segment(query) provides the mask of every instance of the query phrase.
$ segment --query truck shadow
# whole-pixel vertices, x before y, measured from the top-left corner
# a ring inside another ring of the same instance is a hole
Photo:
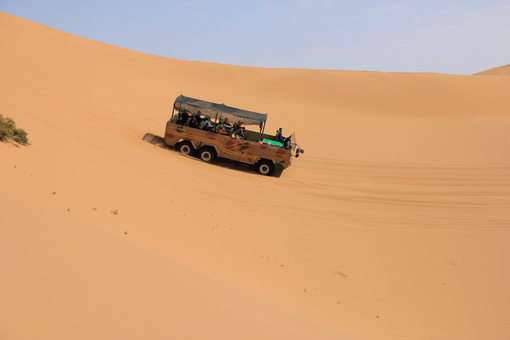
[[[164,142],[164,138],[153,134],[151,133],[147,133],[143,136],[142,140],[154,145],[167,149],[172,149]]]
[[[252,165],[246,164],[222,158],[216,158],[213,163],[210,164],[213,166],[217,166],[256,175],[259,175],[255,170]],[[197,158],[192,156],[188,156],[182,155],[179,151],[172,147],[168,146],[165,142],[163,137],[158,136],[151,133],[147,133],[143,136],[142,140],[148,143],[159,147],[165,149],[170,150],[178,154],[191,159],[202,162]],[[272,177],[280,177],[281,174],[278,174],[276,170]]]

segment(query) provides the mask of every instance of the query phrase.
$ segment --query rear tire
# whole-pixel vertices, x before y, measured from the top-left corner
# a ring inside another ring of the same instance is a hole
[[[194,151],[194,149],[192,145],[189,141],[184,141],[180,143],[179,142],[178,148],[179,152],[185,155],[192,155]]]
[[[256,165],[256,171],[263,175],[270,176],[273,174],[274,170],[274,165],[271,161],[265,160],[260,160]]]
[[[216,159],[217,155],[215,150],[211,147],[203,147],[199,152],[199,158],[203,161],[209,163],[213,162]]]

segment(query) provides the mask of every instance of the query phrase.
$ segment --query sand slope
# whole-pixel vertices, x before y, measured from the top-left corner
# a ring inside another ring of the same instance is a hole
[[[493,68],[485,71],[479,72],[473,75],[492,76],[509,76],[510,74],[510,65],[505,65],[507,66],[502,66]]]
[[[130,51],[68,34],[0,12],[0,112],[28,131],[32,146],[19,148],[0,143],[0,274],[0,339],[433,339],[507,339],[510,335],[508,319],[510,247],[510,77],[493,77],[255,68],[175,60]],[[267,130],[295,131],[306,153],[278,178],[268,178],[226,162],[212,166],[141,140],[146,132],[162,136],[174,99],[180,94],[269,114]]]

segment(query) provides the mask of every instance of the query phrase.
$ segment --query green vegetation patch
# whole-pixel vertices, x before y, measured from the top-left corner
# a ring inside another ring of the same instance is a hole
[[[0,113],[0,141],[7,141],[11,140],[17,143],[22,145],[26,145],[31,144],[28,142],[27,133],[22,129],[16,128],[15,122],[11,118],[7,117],[5,118]]]

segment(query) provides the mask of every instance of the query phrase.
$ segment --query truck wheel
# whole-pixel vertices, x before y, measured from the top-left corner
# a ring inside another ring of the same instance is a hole
[[[189,141],[184,141],[179,144],[178,149],[182,154],[186,155],[190,155],[193,153],[194,149],[192,145]]]
[[[203,147],[199,152],[199,158],[203,161],[209,163],[213,162],[216,157],[216,152],[213,148],[209,147]]]
[[[267,160],[262,160],[257,163],[256,168],[259,173],[263,175],[271,176],[273,174],[274,170],[274,164],[271,162]]]

